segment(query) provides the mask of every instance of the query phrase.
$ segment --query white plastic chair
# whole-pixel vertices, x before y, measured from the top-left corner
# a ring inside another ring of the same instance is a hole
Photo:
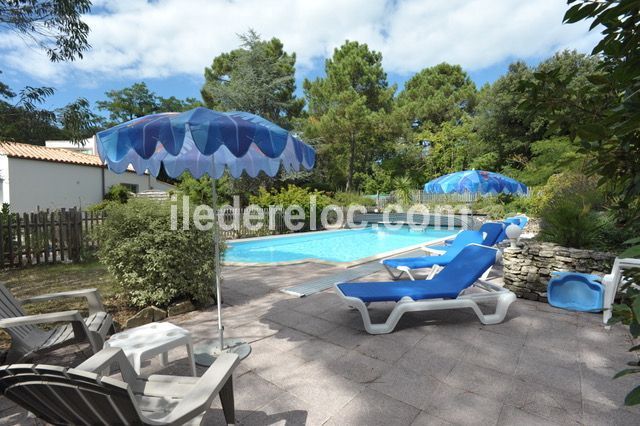
[[[612,315],[612,306],[619,287],[627,282],[624,276],[623,271],[627,269],[640,268],[640,259],[630,258],[616,258],[613,265],[611,273],[606,275],[602,279],[602,284],[605,286],[603,306],[603,323],[607,324]]]

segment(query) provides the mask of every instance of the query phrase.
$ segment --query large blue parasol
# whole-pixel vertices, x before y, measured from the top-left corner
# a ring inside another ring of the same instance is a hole
[[[197,178],[207,174],[214,179],[212,189],[214,213],[215,218],[217,198],[215,182],[226,171],[236,178],[245,173],[253,177],[263,172],[272,177],[282,168],[286,171],[298,171],[302,168],[311,169],[315,162],[315,151],[288,131],[261,117],[245,112],[217,112],[202,107],[181,113],[158,113],[134,119],[98,133],[97,138],[98,153],[109,169],[117,173],[123,173],[131,166],[140,175],[147,171],[157,177],[163,165],[168,176],[176,178],[186,172]],[[228,350],[236,352],[242,357],[247,356],[250,350],[247,345],[232,339],[224,340],[223,332],[221,302],[219,237],[216,224],[214,236],[215,281],[217,297],[219,340],[206,347],[205,353],[196,356],[198,363],[208,365],[214,361],[212,355],[218,351]]]
[[[522,183],[499,173],[477,170],[467,170],[448,174],[435,179],[425,184],[424,191],[428,193],[442,194],[455,193],[463,193],[467,192],[485,194],[497,194],[501,193],[512,194],[527,194],[528,188]]]

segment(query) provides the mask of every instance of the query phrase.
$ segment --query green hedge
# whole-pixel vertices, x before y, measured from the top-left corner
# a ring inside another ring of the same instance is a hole
[[[179,299],[188,298],[197,303],[205,303],[213,294],[214,267],[212,243],[213,231],[201,231],[192,226],[187,230],[183,230],[178,219],[178,230],[171,230],[171,202],[135,198],[129,200],[126,204],[110,203],[106,209],[106,218],[99,230],[100,244],[98,258],[116,278],[119,294],[131,305],[139,308],[153,305],[164,307]]]

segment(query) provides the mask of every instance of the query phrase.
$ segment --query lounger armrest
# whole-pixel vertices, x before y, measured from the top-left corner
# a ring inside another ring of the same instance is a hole
[[[432,248],[428,246],[424,246],[420,248],[420,249],[430,254],[439,255],[445,254],[446,252],[445,250],[441,250]]]
[[[0,319],[0,328],[4,328],[31,325],[60,322],[77,322],[84,324],[81,314],[76,310],[72,310],[66,311],[52,313],[29,315],[19,317]]]
[[[182,424],[202,413],[209,408],[213,400],[231,377],[234,370],[239,363],[239,357],[234,354],[225,353],[220,355],[193,387],[170,413],[164,417],[160,418],[153,418],[153,420],[171,424]]]
[[[67,299],[84,297],[87,301],[89,308],[89,313],[92,314],[105,311],[98,289],[94,288],[89,288],[48,294],[36,296],[21,300],[22,304],[39,302],[58,299]]]
[[[135,385],[138,376],[124,352],[121,348],[105,348],[95,354],[77,367],[75,368],[82,370],[99,374],[108,369],[114,366],[119,368],[124,381],[128,383],[132,389]]]

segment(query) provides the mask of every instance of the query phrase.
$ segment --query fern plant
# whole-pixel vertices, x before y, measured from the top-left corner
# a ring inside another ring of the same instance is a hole
[[[640,289],[635,284],[639,282],[638,277],[631,274],[625,274],[626,283],[621,287],[623,297],[621,303],[612,305],[612,317],[609,322],[609,324],[621,323],[629,327],[630,334],[636,339],[640,336]],[[619,255],[623,258],[640,256],[640,237],[624,242],[631,246]],[[614,377],[614,379],[632,374],[636,374],[640,373],[640,362],[636,356],[635,360],[628,363],[629,368],[619,371]],[[630,406],[640,404],[640,384],[628,393],[625,399],[625,405]],[[635,345],[629,349],[629,352],[640,352],[640,345]]]

